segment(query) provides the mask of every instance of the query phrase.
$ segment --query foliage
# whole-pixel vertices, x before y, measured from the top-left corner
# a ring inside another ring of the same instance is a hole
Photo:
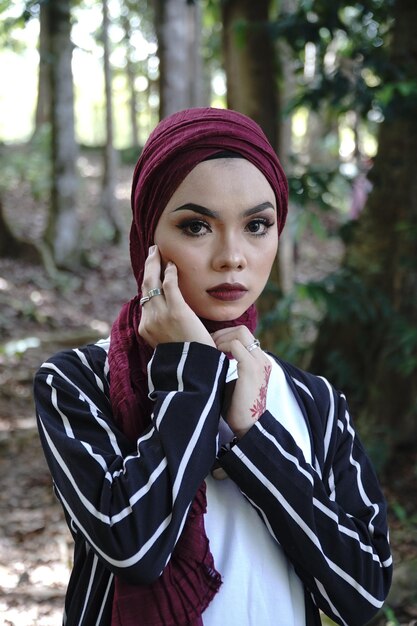
[[[153,18],[151,4],[146,0],[122,0],[121,3],[120,12],[121,16],[128,19],[131,25],[132,31],[137,30],[140,26],[141,33],[148,39],[154,39],[155,35],[153,27]]]
[[[303,207],[314,221],[316,213],[312,212],[312,207],[319,210],[322,215],[338,209],[342,214],[347,208],[346,201],[351,195],[351,178],[344,173],[337,162],[326,165],[303,165],[300,160],[292,159],[292,164],[288,174],[289,194],[290,202],[297,207]],[[323,229],[319,227],[318,232],[325,234]]]
[[[342,328],[350,324],[352,328],[352,348],[357,356],[354,365],[335,345],[328,354],[329,368],[332,372],[332,380],[336,386],[344,389],[349,388],[349,396],[355,406],[363,402],[366,391],[364,387],[361,372],[369,371],[369,367],[376,359],[381,360],[394,372],[406,377],[417,375],[417,330],[403,314],[395,309],[394,305],[385,292],[374,287],[371,293],[363,277],[345,266],[320,280],[295,284],[293,290],[285,296],[277,297],[277,304],[261,321],[261,331],[291,320],[291,336],[281,340],[275,347],[277,351],[285,359],[296,363],[307,368],[319,325],[325,313],[327,322],[335,325],[340,324]],[[380,345],[383,345],[383,353],[379,352]]]
[[[289,294],[284,295],[275,289],[276,301],[275,307],[263,316],[259,322],[258,331],[262,333],[272,328],[287,325],[290,319],[290,332],[279,339],[271,349],[278,354],[285,360],[297,364],[301,367],[307,367],[312,343],[316,334],[317,324],[323,312],[319,303],[315,303],[308,295],[309,285],[297,284]],[[272,286],[268,284],[266,291],[271,292]]]
[[[364,117],[373,112],[374,116],[383,108],[383,100],[378,93],[387,75],[393,71],[388,62],[386,51],[386,45],[389,40],[392,23],[391,13],[393,0],[365,0],[359,3],[344,0],[336,3],[330,3],[325,0],[300,0],[294,13],[281,15],[270,27],[274,36],[284,38],[298,59],[298,75],[301,88],[291,103],[291,108],[306,105],[313,110],[318,110],[322,104],[330,106],[338,115],[352,109]],[[306,44],[314,44],[315,64],[314,75],[305,77]]]
[[[0,149],[0,189],[11,189],[19,186],[23,183],[27,184],[30,190],[32,197],[37,201],[46,201],[49,197],[51,182],[50,146],[51,139],[50,126],[45,124],[34,136],[30,143],[13,147],[9,146]]]
[[[142,148],[135,146],[122,149],[118,151],[120,163],[133,166],[135,165],[139,157]]]
[[[17,53],[24,51],[24,45],[18,35],[19,30],[25,27],[28,22],[36,11],[38,3],[31,0],[26,3],[21,2],[21,6],[14,7],[11,11],[11,4],[9,0],[0,0],[0,47],[3,49],[8,48]]]
[[[309,112],[319,112],[321,125],[335,119],[337,129],[344,115],[353,113],[354,124],[368,125],[412,114],[417,110],[417,78],[408,72],[406,65],[393,64],[389,55],[389,46],[392,37],[394,0],[365,0],[359,3],[346,0],[332,4],[325,0],[298,0],[294,12],[280,15],[269,27],[276,38],[285,40],[295,60],[296,90],[285,113],[291,114],[303,107]],[[282,322],[285,317],[291,319],[292,337],[279,347],[284,358],[295,359],[302,365],[306,363],[322,316],[335,327],[355,329],[351,355],[347,358],[334,346],[329,347],[329,370],[336,385],[346,388],[346,380],[356,393],[355,402],[364,399],[366,393],[360,373],[369,372],[372,359],[383,361],[387,368],[401,376],[408,377],[417,374],[417,332],[404,313],[397,310],[387,294],[373,285],[371,290],[365,277],[347,266],[317,282],[295,285],[293,292],[285,297],[262,323],[269,325]],[[337,233],[347,244],[356,227],[343,216],[343,194],[349,198],[349,179],[344,178],[338,161],[329,151],[318,166],[307,152],[292,161],[289,179],[291,202],[298,206],[298,221],[322,237]],[[416,237],[410,224],[398,224],[406,237]],[[336,217],[336,226],[330,232],[326,230],[326,215]],[[353,163],[360,158],[360,147],[355,136],[356,150],[349,156]]]
[[[203,59],[205,60],[206,66],[212,72],[222,69],[222,32],[221,13],[220,9],[221,1],[217,0],[197,0],[202,3],[203,12],[202,51]]]
[[[383,608],[383,612],[388,621],[388,626],[400,626],[400,623],[396,617],[395,613],[393,609],[387,605],[386,604]]]

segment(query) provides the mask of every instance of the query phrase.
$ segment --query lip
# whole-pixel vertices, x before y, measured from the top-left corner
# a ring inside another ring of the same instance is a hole
[[[225,301],[234,301],[238,300],[242,298],[246,295],[248,290],[244,285],[237,283],[222,283],[211,288],[207,289],[207,293],[211,296],[218,300]]]

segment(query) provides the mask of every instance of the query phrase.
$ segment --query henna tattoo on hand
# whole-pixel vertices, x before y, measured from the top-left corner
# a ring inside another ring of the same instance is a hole
[[[264,365],[264,382],[259,390],[259,396],[255,401],[250,409],[252,418],[256,420],[265,412],[266,408],[266,404],[268,384],[271,371],[272,368],[271,365]]]

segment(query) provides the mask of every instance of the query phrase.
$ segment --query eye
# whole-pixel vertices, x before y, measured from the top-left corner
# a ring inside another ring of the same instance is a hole
[[[211,232],[211,229],[208,223],[201,220],[193,219],[188,219],[190,220],[185,220],[176,226],[186,235],[192,237],[197,237],[205,235],[207,232]]]
[[[250,221],[246,226],[246,230],[250,233],[254,235],[260,236],[265,235],[270,227],[273,226],[273,222],[265,218],[257,218]]]

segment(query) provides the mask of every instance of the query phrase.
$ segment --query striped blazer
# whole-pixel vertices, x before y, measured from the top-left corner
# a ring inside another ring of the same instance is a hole
[[[120,575],[132,584],[148,584],[157,578],[166,565],[182,529],[193,496],[215,461],[217,430],[229,359],[215,348],[196,343],[159,344],[149,365],[149,386],[154,405],[151,425],[133,445],[114,425],[109,397],[108,340],[82,348],[61,352],[43,364],[36,375],[34,388],[40,437],[56,493],[62,505],[74,542],[74,562],[67,591],[63,624],[67,626],[110,626],[114,575]],[[319,608],[339,624],[353,626],[364,624],[381,608],[390,586],[392,567],[386,519],[386,505],[372,467],[354,429],[345,398],[325,380],[277,359],[304,415],[310,436],[313,463],[308,463],[289,432],[267,410],[259,420],[231,450],[219,458],[221,464],[259,514],[272,536],[279,542],[305,586],[306,625],[320,624]]]

